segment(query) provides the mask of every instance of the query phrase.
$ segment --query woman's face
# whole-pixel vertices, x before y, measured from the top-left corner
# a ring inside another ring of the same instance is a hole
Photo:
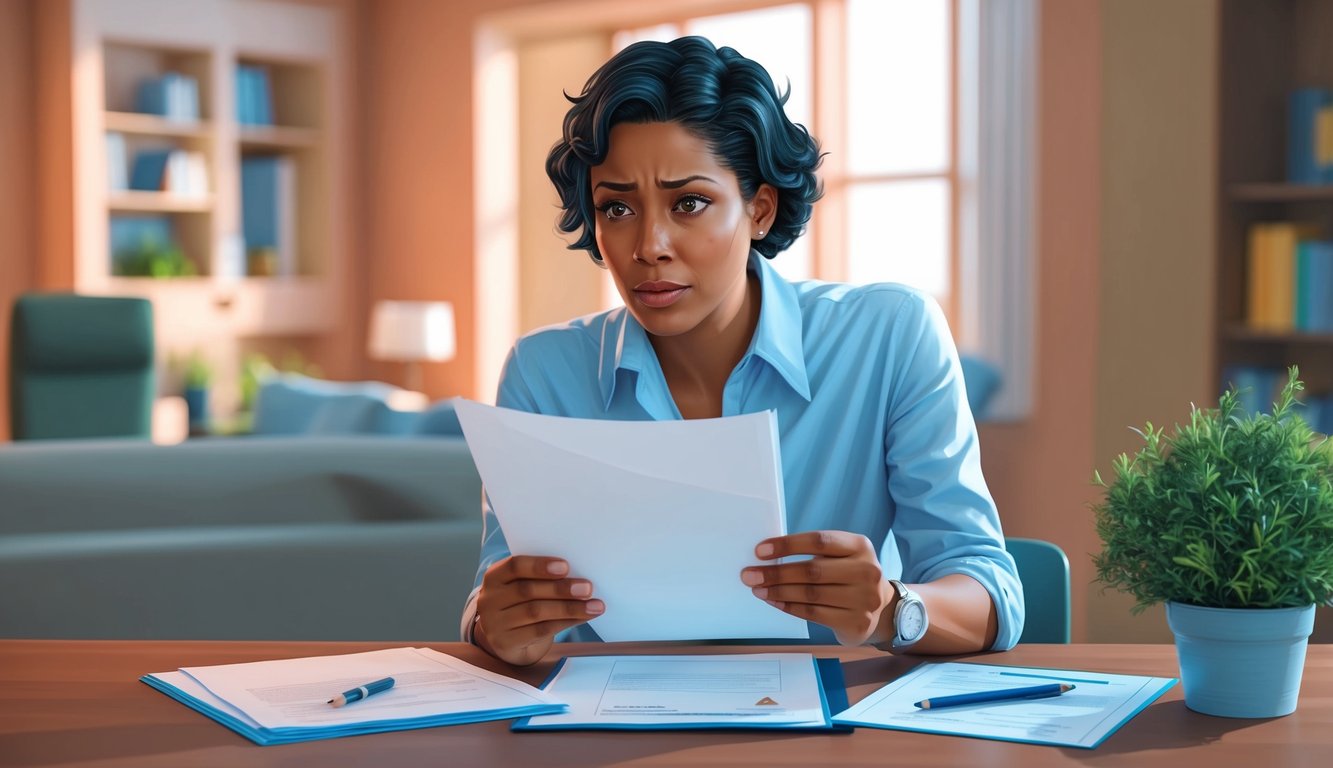
[[[704,142],[677,123],[621,123],[612,128],[606,161],[591,169],[590,180],[596,213],[595,238],[600,252],[629,311],[651,335],[665,337],[722,331],[740,315],[747,297],[746,267],[751,241],[770,222],[777,193],[765,184],[750,202],[743,200],[736,176],[719,162]]]

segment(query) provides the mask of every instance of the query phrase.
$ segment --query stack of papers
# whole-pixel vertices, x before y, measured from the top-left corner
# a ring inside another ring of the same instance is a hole
[[[455,406],[470,449],[512,554],[564,557],[571,565],[571,576],[590,579],[607,609],[589,624],[604,641],[809,638],[808,624],[761,601],[739,580],[743,567],[765,564],[753,551],[762,540],[787,534],[776,416],[772,411],[725,418],[669,421],[616,421],[539,415],[461,400]]]
[[[424,648],[397,648],[363,653],[189,668],[146,675],[140,680],[264,746],[369,733],[439,726],[562,712],[566,707],[551,695],[529,685],[476,667],[444,653]],[[340,708],[331,706],[328,701],[343,692],[386,677],[395,678],[393,688]]]
[[[1065,670],[950,662],[923,664],[833,718],[834,723],[1092,749],[1174,685],[1177,679]],[[916,702],[942,696],[1040,685],[1051,683],[1067,683],[1075,686],[1074,690],[1051,698],[1001,701],[935,709],[918,709]]]
[[[814,658],[811,654],[788,653],[720,655],[665,655],[564,657],[542,687],[569,705],[565,713],[524,718],[513,725],[514,731],[610,729],[708,729],[761,728],[791,730],[851,731],[833,724],[829,713],[846,707],[847,699],[839,660]]]

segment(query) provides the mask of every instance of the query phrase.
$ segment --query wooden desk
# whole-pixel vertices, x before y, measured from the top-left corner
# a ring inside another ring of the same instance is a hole
[[[263,748],[137,681],[139,675],[181,667],[362,651],[394,645],[348,643],[63,641],[0,641],[0,766],[96,765],[101,766],[505,766],[808,766],[1043,766],[1052,765],[1276,768],[1280,766],[1333,767],[1333,645],[1310,646],[1299,709],[1292,716],[1268,720],[1238,720],[1207,717],[1186,709],[1179,684],[1094,750],[1067,749],[863,728],[850,735],[676,732],[622,732],[510,733],[507,721],[362,736]],[[1174,648],[1167,645],[1032,645],[1006,653],[970,657],[988,662],[1177,677]],[[870,649],[786,648],[842,657],[852,703],[919,663]],[[658,652],[742,652],[756,648],[668,644],[578,645],[559,647],[566,654]],[[523,670],[510,670],[468,645],[442,644],[431,647],[535,684],[544,678],[555,658]]]

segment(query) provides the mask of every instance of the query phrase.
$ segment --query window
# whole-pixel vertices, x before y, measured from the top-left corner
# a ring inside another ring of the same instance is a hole
[[[729,45],[765,67],[781,91],[790,86],[789,118],[810,128],[828,154],[821,174],[826,193],[806,234],[773,262],[788,279],[823,278],[858,282],[899,281],[927,290],[949,309],[953,295],[955,188],[953,82],[954,36],[951,28],[955,0],[846,0],[839,4],[790,3],[741,12],[672,21],[618,32],[613,42],[616,51],[640,39],[669,40],[683,34],[701,34],[720,46]],[[845,231],[840,245],[817,237],[820,224]],[[841,92],[816,109],[816,84]],[[816,37],[817,13],[831,34]],[[846,78],[829,77],[843,71]]]

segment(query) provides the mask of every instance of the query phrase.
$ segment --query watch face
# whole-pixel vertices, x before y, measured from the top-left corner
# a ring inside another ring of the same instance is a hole
[[[899,637],[906,641],[912,641],[917,639],[925,632],[925,619],[924,606],[918,602],[911,602],[903,604],[903,610],[898,617],[897,626]]]

